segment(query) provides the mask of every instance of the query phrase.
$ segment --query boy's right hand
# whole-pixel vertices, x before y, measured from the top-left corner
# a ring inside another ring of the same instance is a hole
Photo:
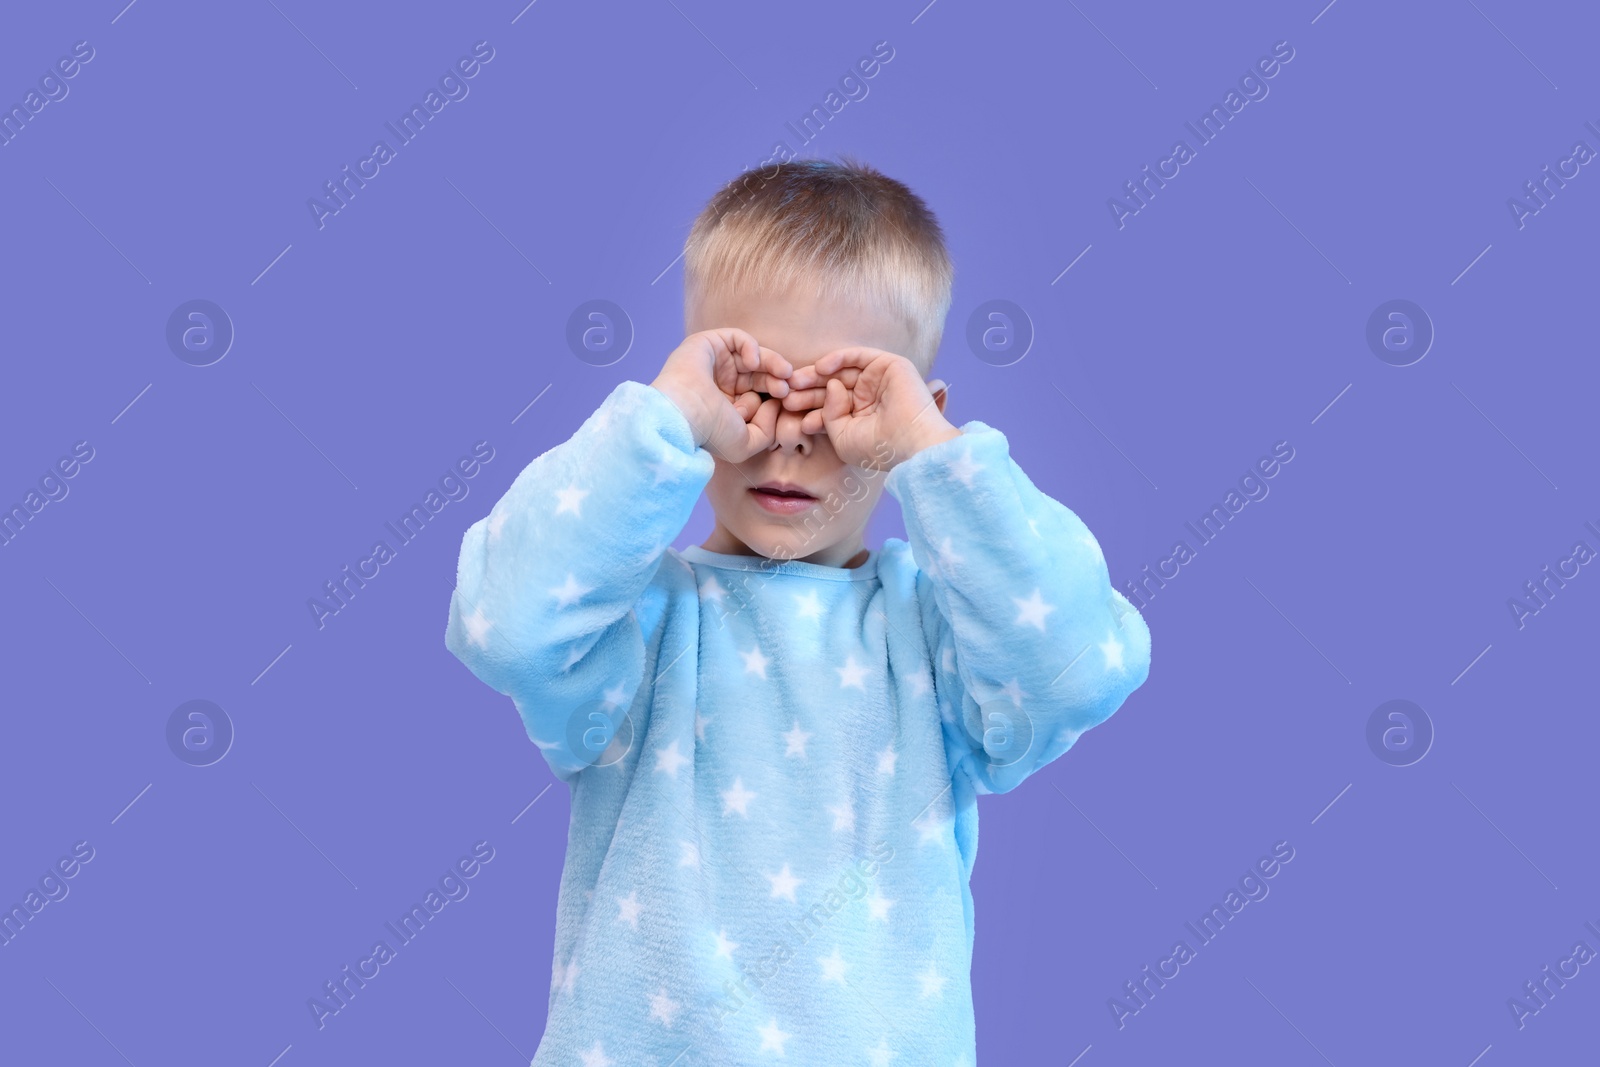
[[[689,335],[668,357],[652,386],[671,399],[689,422],[697,445],[702,445],[729,462],[741,462],[772,444],[782,397],[788,395],[788,379],[794,370],[788,360],[773,350],[761,347],[752,335],[738,328],[719,328]],[[764,403],[761,393],[773,399]]]

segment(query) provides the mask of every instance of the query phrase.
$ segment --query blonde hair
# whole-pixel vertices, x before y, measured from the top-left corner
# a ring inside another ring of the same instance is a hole
[[[685,245],[685,307],[698,297],[742,293],[781,295],[802,282],[816,282],[818,297],[889,309],[909,326],[914,351],[902,353],[927,374],[938,350],[951,300],[953,267],[939,222],[923,200],[904,184],[843,155],[839,160],[793,160],[747,170],[719,190],[696,219]]]

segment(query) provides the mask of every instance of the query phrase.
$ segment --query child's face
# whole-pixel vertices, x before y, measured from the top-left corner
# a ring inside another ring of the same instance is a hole
[[[716,527],[703,547],[711,551],[803,560],[827,566],[845,566],[862,552],[864,528],[883,491],[886,473],[849,466],[840,461],[824,431],[810,436],[799,432],[803,412],[779,411],[773,445],[737,465],[715,456],[715,470],[706,491],[716,517]],[[842,347],[865,346],[911,356],[909,326],[886,312],[842,302],[821,301],[809,290],[779,297],[738,295],[692,300],[686,319],[686,333],[733,326],[751,333],[761,345],[782,354],[797,370]],[[786,498],[758,491],[778,484],[803,491],[809,498]]]

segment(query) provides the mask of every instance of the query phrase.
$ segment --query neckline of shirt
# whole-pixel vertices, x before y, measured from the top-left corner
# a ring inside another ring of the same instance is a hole
[[[879,549],[871,549],[867,558],[859,567],[849,568],[827,566],[800,560],[776,561],[768,557],[714,552],[697,545],[690,545],[676,552],[683,558],[689,561],[723,569],[760,572],[837,581],[868,581],[876,578],[880,553]]]

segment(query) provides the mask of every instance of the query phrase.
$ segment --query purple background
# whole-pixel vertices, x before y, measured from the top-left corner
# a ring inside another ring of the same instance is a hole
[[[100,1064],[526,1063],[542,1028],[567,805],[509,704],[453,660],[442,641],[459,538],[536,454],[565,439],[620,379],[649,380],[682,335],[680,247],[712,190],[786,141],[803,155],[854,154],[911,184],[941,216],[958,269],[937,375],[952,382],[950,417],[1001,427],[1024,470],[1097,532],[1119,586],[1159,559],[1278,440],[1295,459],[1148,604],[1153,673],[1116,716],[1023,788],[982,802],[975,977],[980,1063],[1546,1064],[1592,1058],[1600,1025],[1600,966],[1587,966],[1519,1030],[1506,1002],[1599,925],[1593,664],[1600,583],[1586,566],[1520,630],[1506,602],[1600,523],[1594,439],[1594,251],[1600,180],[1588,165],[1519,230],[1506,201],[1600,122],[1594,14],[1571,2],[1528,13],[1504,0],[1203,5],[895,3],[756,6],[723,0],[347,5],[101,0],[10,9],[0,39],[0,103],[15,102],[82,39],[97,54],[0,154],[4,236],[0,503],[9,507],[81,439],[96,455],[0,554],[5,616],[0,901],[14,903],[79,839],[96,855],[0,954],[0,1060]],[[319,1032],[305,1004],[479,839],[497,850],[470,889]],[[469,88],[319,231],[305,203],[481,39],[496,50]],[[305,605],[481,439],[497,451],[470,488],[320,630]],[[1296,850],[1271,887],[1119,1030],[1107,1004],[1255,863],[1282,839]],[[1122,230],[1106,204],[1282,39],[1295,59]],[[621,304],[637,333],[627,357],[597,369],[567,348],[567,316],[592,297]],[[220,363],[189,366],[165,342],[168,315],[195,297],[219,303],[238,334]],[[191,698],[217,702],[237,729],[225,759],[196,769],[168,749],[167,718]],[[1420,304],[1438,335],[1420,363],[1389,366],[1365,342],[1368,315],[1396,297]],[[1018,303],[1037,335],[1024,360],[997,368],[967,347],[967,318],[990,298]],[[1437,735],[1420,763],[1388,766],[1367,745],[1368,716],[1392,698],[1423,707]],[[809,146],[786,129],[881,39],[896,55]],[[871,544],[902,531],[887,497]],[[703,509],[677,544],[705,537]]]

